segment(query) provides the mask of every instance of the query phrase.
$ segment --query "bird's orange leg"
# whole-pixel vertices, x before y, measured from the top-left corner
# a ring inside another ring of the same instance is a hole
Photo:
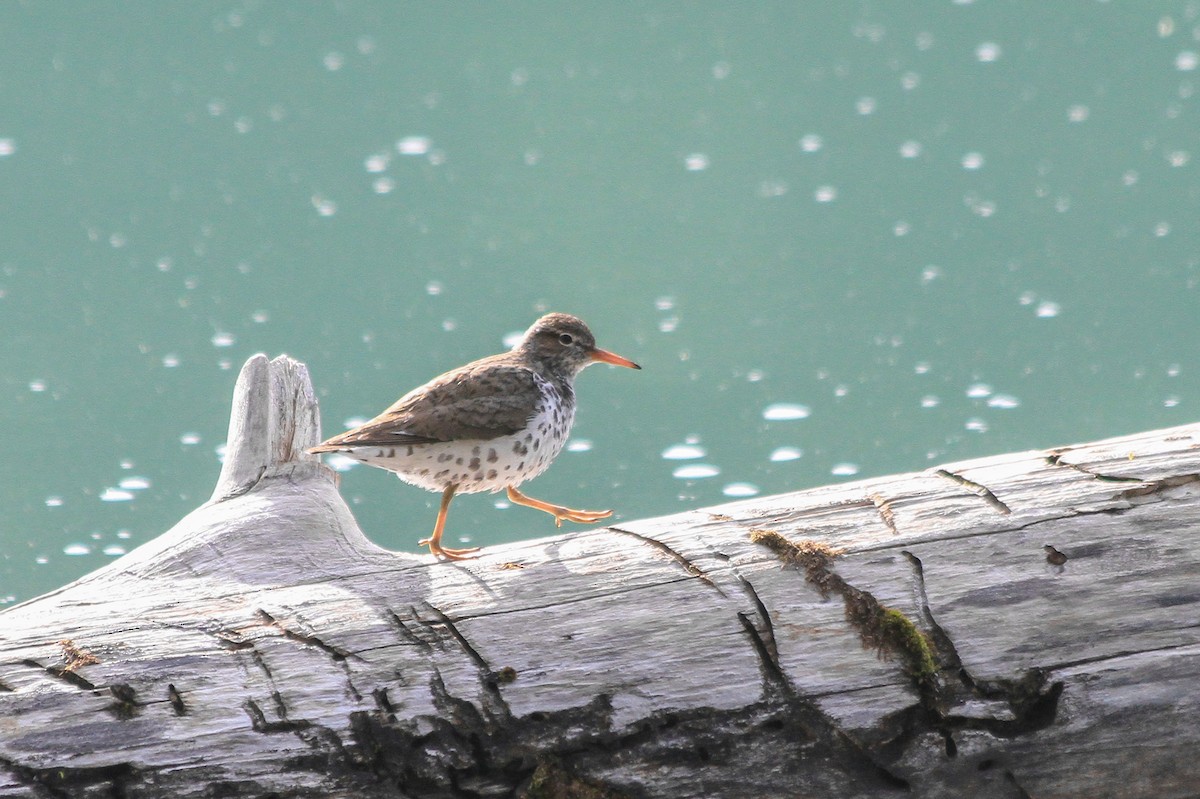
[[[507,491],[507,496],[513,503],[537,509],[549,513],[555,517],[556,526],[560,527],[564,519],[579,523],[593,523],[612,515],[612,510],[596,511],[577,510],[549,503],[526,496],[512,486],[508,486]]]
[[[479,551],[478,547],[460,549],[446,548],[442,547],[440,543],[444,530],[446,518],[451,501],[457,489],[457,484],[451,484],[444,490],[433,533],[430,538],[420,540],[418,544],[423,546],[428,545],[432,554],[439,559],[460,560],[470,559],[471,554]]]

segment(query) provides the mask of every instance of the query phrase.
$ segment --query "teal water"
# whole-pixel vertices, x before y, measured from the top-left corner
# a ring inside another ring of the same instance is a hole
[[[286,352],[310,365],[327,434],[378,412],[409,388],[450,367],[496,351],[547,308],[577,313],[591,324],[601,345],[641,362],[642,373],[598,367],[583,374],[574,444],[528,494],[629,519],[1019,449],[1047,447],[1197,420],[1197,305],[1200,262],[1197,98],[1200,19],[1190,4],[911,2],[630,5],[555,3],[450,6],[388,2],[127,4],[30,2],[4,7],[0,76],[0,425],[9,448],[0,465],[0,603],[22,600],[73,579],[160,533],[208,497],[217,476],[235,372],[250,354]],[[380,545],[412,551],[433,522],[436,497],[362,466],[342,475],[342,490],[367,534]],[[475,495],[455,501],[447,539],[486,544],[554,533],[547,516]]]

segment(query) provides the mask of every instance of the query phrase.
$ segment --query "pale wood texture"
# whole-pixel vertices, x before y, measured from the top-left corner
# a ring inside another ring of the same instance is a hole
[[[303,449],[320,439],[316,404],[303,364],[258,356],[246,363],[236,389],[228,452],[213,498],[164,535],[76,583],[0,613],[0,797],[874,797],[1191,797],[1200,790],[1200,425],[1060,449],[1013,454],[490,548],[477,560],[452,564],[380,549],[366,540],[338,493],[333,475]],[[837,557],[806,555],[770,534],[844,548]],[[932,654],[937,673],[921,671],[919,653]],[[1068,557],[1051,564],[1044,544]]]

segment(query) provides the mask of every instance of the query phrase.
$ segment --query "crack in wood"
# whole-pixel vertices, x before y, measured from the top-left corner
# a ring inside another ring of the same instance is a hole
[[[311,722],[305,719],[290,720],[286,715],[286,711],[282,713],[279,721],[268,721],[260,705],[253,698],[249,698],[241,705],[250,719],[252,730],[262,733],[294,732],[311,727]]]
[[[1099,481],[1121,484],[1137,484],[1115,495],[1113,499],[1122,499],[1131,502],[1141,497],[1149,497],[1160,493],[1167,489],[1200,481],[1200,474],[1191,473],[1173,475],[1161,478],[1146,478],[1134,476],[1110,475],[1095,471],[1082,465],[1063,460],[1063,456],[1068,450],[1052,451],[1044,460],[1051,465],[1070,469],[1092,477]]]
[[[1055,671],[1109,661],[1133,656],[1190,649],[1197,645],[1194,641],[1167,645],[1157,647],[1151,647],[1134,650],[1126,650],[1089,657],[1057,662],[1045,669]],[[1196,631],[1200,625],[1185,625],[1181,627],[1169,628],[1171,631]]]
[[[490,716],[502,718],[512,718],[511,708],[503,696],[499,688],[499,684],[511,682],[515,677],[515,671],[510,668],[495,670],[459,629],[450,617],[440,609],[426,601],[425,605],[456,641],[467,656],[475,664],[481,686],[484,693],[484,709]]]
[[[1006,515],[1011,513],[1011,509],[988,488],[981,484],[945,469],[939,468],[934,471],[935,474],[962,486],[972,493],[982,498],[991,506],[999,512]]]
[[[44,665],[33,659],[23,659],[21,664],[44,672],[77,688],[85,690],[96,690],[97,686],[72,670],[58,666]]]
[[[550,608],[561,608],[571,604],[592,602],[596,600],[641,591],[652,591],[661,587],[696,579],[687,575],[665,579],[660,582],[631,584],[608,590],[583,593],[568,597],[555,597],[551,602],[523,604],[519,606],[492,610],[484,610],[459,616],[458,621],[475,620],[498,616],[523,613]]]
[[[418,647],[427,652],[432,649],[432,643],[427,641],[410,628],[406,622],[391,607],[385,609],[385,616],[395,627],[405,641]],[[415,608],[410,606],[411,619],[417,620],[419,615]],[[420,629],[429,629],[423,624]]]
[[[868,496],[877,510],[886,528],[894,535],[901,534],[896,525],[894,512],[891,506],[893,500],[884,497],[880,494],[873,493]]]
[[[754,604],[762,629],[758,639],[765,648],[766,653],[777,671],[782,676],[778,649],[774,631],[774,626],[768,610],[750,581],[741,575],[737,576],[744,590]],[[745,614],[739,613],[739,617],[744,625],[749,621]]]
[[[929,629],[929,635],[938,654],[942,669],[965,673],[961,659],[951,638],[936,620],[931,610],[926,588],[923,565],[920,559],[909,550],[903,550],[899,553],[908,561],[912,568],[914,576],[914,591],[925,622]]]
[[[255,612],[259,619],[265,624],[279,630],[286,639],[314,647],[328,654],[333,662],[339,666],[343,672],[351,697],[357,701],[362,700],[362,695],[355,686],[351,670],[347,661],[351,658],[362,660],[357,655],[334,645],[327,643],[314,634],[310,633],[306,634],[297,632],[284,625],[266,611],[260,608]]]
[[[188,708],[182,697],[182,695],[173,683],[167,684],[168,699],[176,716],[182,716],[188,714]]]
[[[966,717],[944,712],[943,708],[953,700],[947,686],[940,686],[929,706],[935,720],[947,729],[969,729],[984,730],[998,737],[1009,738],[1043,729],[1053,723],[1057,710],[1057,705],[1065,684],[1060,681],[1047,685],[1049,669],[1032,667],[1017,679],[979,680],[965,666],[951,637],[936,620],[929,602],[923,564],[915,554],[906,550],[901,552],[912,567],[916,593],[923,617],[930,630],[929,636],[938,654],[940,670],[954,674],[965,689],[974,697],[1005,702],[1012,714],[1012,719]]]
[[[470,643],[447,614],[429,602],[424,602],[425,606],[437,619],[436,623],[441,624],[455,640],[466,654],[482,672],[491,673],[492,669],[486,660]]]
[[[1134,483],[1151,484],[1155,482],[1136,477],[1119,476],[1102,474],[1091,470],[1080,464],[1073,463],[1063,460],[1066,450],[1052,451],[1044,457],[1048,465],[1068,468],[1102,481],[1118,483]]]
[[[381,713],[387,722],[394,723],[398,720],[395,712],[395,708],[389,698],[387,687],[381,687],[372,690],[372,696],[377,708]]]
[[[274,676],[272,671],[266,662],[262,652],[257,649],[252,647],[251,659],[254,663],[264,674],[268,682],[273,686],[274,684]]]
[[[682,566],[686,572],[715,590],[723,597],[728,597],[725,593],[703,570],[684,555],[666,543],[652,537],[614,526],[607,528],[614,532],[633,537],[665,553]]]
[[[780,696],[793,696],[795,692],[781,666],[777,658],[777,654],[773,655],[771,649],[767,644],[762,635],[746,613],[738,610],[736,616],[750,639],[753,648],[759,661],[763,679],[764,692],[768,700],[776,699]]]
[[[266,611],[260,608],[256,610],[256,614],[264,624],[280,630],[284,637],[291,640],[313,646],[325,652],[335,661],[342,661],[352,657],[356,657],[353,653],[331,644],[326,643],[313,633],[300,633],[287,627]]]

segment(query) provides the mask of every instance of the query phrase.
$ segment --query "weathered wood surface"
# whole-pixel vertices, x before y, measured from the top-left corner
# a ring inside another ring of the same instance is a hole
[[[316,403],[303,365],[259,356],[246,363],[237,387],[226,461],[213,498],[159,538],[70,586],[0,613],[0,797],[601,797],[875,797],[1191,797],[1200,783],[1200,424],[1052,451],[1019,453],[492,548],[476,561],[449,564],[377,548],[363,536],[337,491],[333,475],[303,449],[319,439]],[[773,534],[845,548],[832,560],[789,547]],[[930,642],[937,674],[920,669],[922,640]],[[1069,558],[1061,566],[1047,562],[1047,543]]]

